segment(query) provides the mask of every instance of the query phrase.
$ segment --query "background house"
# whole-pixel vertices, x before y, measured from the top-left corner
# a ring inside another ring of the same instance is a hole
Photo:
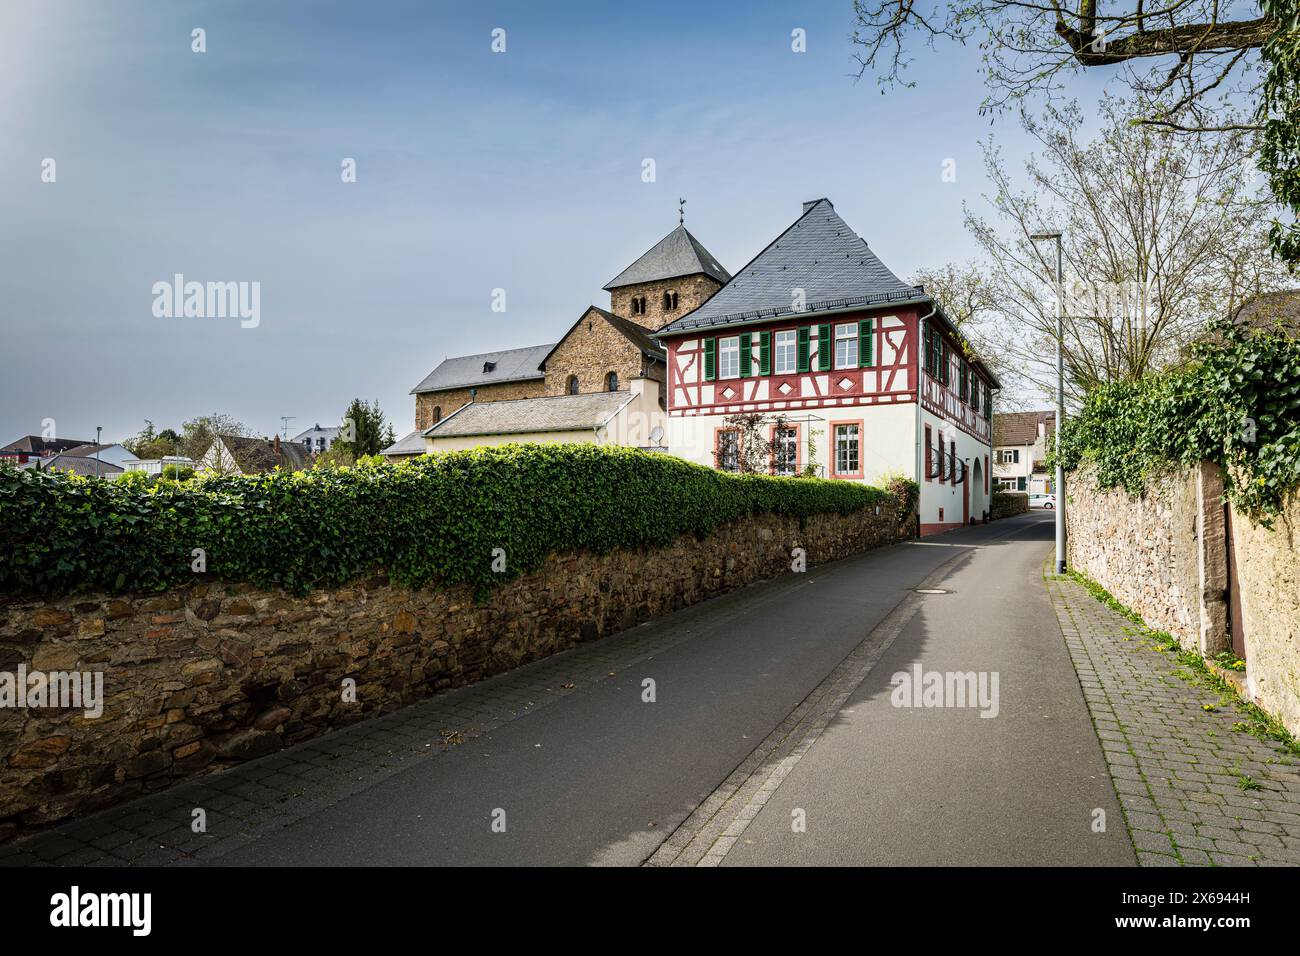
[[[320,454],[329,449],[338,437],[339,427],[323,427],[316,423],[312,428],[305,430],[294,437],[292,441],[302,447],[311,454]]]
[[[224,474],[256,474],[271,471],[278,467],[288,471],[303,470],[311,465],[310,456],[302,445],[291,442],[281,442],[278,434],[271,439],[228,435],[218,435],[198,462],[198,469]]]
[[[47,438],[28,434],[0,448],[0,459],[7,460],[16,463],[24,463],[34,458],[44,458],[79,447],[94,444],[82,439],[69,439]]]
[[[1039,493],[1053,493],[1053,480],[1046,467],[1045,460],[1055,431],[1055,412],[1051,410],[999,413],[994,416],[993,427],[994,454],[993,473],[996,485],[1005,490]]]

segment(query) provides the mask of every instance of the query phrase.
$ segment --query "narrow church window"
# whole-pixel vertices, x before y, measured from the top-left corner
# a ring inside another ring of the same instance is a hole
[[[612,371],[606,375],[606,383],[607,391],[612,392],[618,392],[618,376],[616,372]]]
[[[571,395],[575,395],[579,394],[579,383],[577,375],[570,375],[567,381],[567,394]]]
[[[440,422],[442,417],[442,411],[440,406],[435,406],[433,410],[433,423],[436,424]]]
[[[678,293],[674,291],[671,295],[671,309],[676,310],[678,306]]]

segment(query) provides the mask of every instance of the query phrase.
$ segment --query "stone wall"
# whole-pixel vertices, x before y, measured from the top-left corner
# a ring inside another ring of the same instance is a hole
[[[423,431],[435,423],[434,408],[441,408],[441,417],[445,418],[471,400],[470,387],[417,394],[415,428]],[[482,402],[500,401],[538,397],[546,394],[544,379],[478,386],[476,400]]]
[[[606,375],[612,371],[618,375],[618,390],[627,391],[632,378],[647,376],[663,383],[665,379],[665,364],[645,359],[642,351],[620,332],[599,312],[590,309],[559,345],[548,359],[546,365],[545,393],[552,396],[568,394],[568,377],[577,375],[580,393],[606,391]]]
[[[763,515],[722,527],[703,542],[687,534],[666,548],[596,555],[584,552],[551,556],[540,570],[500,586],[485,604],[476,604],[466,588],[412,590],[391,585],[383,575],[302,597],[213,580],[158,595],[120,596],[93,594],[45,600],[8,600],[0,604],[0,671],[102,671],[105,703],[102,715],[92,719],[79,710],[0,708],[0,838],[104,807],[189,777],[253,758],[343,725],[397,709],[436,692],[478,680],[761,579],[791,572],[791,548],[804,547],[809,564],[839,559],[901,539],[913,525],[888,504],[848,516],[814,515],[801,530],[798,519]],[[355,702],[344,699],[345,680],[355,681]]]
[[[1247,689],[1264,708],[1278,715],[1292,733],[1300,737],[1300,496],[1294,496],[1281,516],[1275,518],[1271,530],[1234,514],[1232,524],[1235,557],[1237,562],[1247,666]]]
[[[621,287],[611,291],[610,312],[654,331],[698,308],[721,287],[720,283],[706,275],[699,274],[692,276],[682,277]],[[678,295],[678,307],[674,310],[664,310],[663,305],[663,294],[676,291]],[[647,311],[643,314],[633,314],[631,302],[634,297],[645,297]]]
[[[1230,603],[1222,477],[1216,465],[1206,462],[1195,468],[1171,471],[1148,482],[1143,496],[1131,496],[1122,489],[1098,489],[1092,467],[1086,463],[1067,477],[1067,542],[1069,566],[1098,582],[1154,629],[1170,632],[1184,646],[1209,658],[1232,647]],[[1293,733],[1300,734],[1300,517],[1300,500],[1294,500],[1270,530],[1235,512],[1232,516],[1233,551],[1236,558],[1245,650],[1247,692],[1261,707],[1278,716]]]
[[[1028,493],[1000,491],[994,490],[991,497],[990,514],[990,520],[995,520],[1029,512]]]
[[[1169,632],[1189,647],[1197,647],[1199,633],[1196,500],[1196,485],[1192,473],[1174,472],[1150,480],[1142,497],[1132,497],[1122,488],[1104,490],[1097,487],[1093,467],[1087,463],[1066,477],[1067,565],[1094,579],[1155,629]]]

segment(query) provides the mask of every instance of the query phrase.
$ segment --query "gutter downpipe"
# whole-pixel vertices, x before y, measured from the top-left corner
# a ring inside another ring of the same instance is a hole
[[[920,442],[923,432],[921,401],[921,378],[923,367],[921,356],[922,330],[925,323],[938,313],[938,302],[931,298],[932,307],[929,313],[918,318],[917,335],[917,372],[916,389],[917,393],[915,417],[914,440],[916,451],[915,457],[917,465],[916,478],[918,485],[917,514],[917,537],[920,537],[922,502],[922,495],[924,487],[924,464]]]

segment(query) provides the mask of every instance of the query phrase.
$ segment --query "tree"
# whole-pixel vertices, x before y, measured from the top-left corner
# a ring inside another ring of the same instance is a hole
[[[994,111],[1034,93],[1053,94],[1070,75],[1089,69],[1123,65],[1122,82],[1134,93],[1141,110],[1133,120],[1179,132],[1206,134],[1256,132],[1257,140],[1231,139],[1243,156],[1256,151],[1275,201],[1295,216],[1300,210],[1300,0],[1171,0],[1149,7],[1144,0],[1123,0],[1106,8],[1094,0],[949,0],[936,6],[918,4],[915,0],[855,0],[853,42],[864,49],[857,56],[860,76],[874,70],[885,84],[899,83],[910,61],[908,51],[914,39],[932,45],[939,38],[977,41],[984,52],[984,68],[989,92],[982,109]],[[1295,225],[1275,221],[1271,234],[1272,250],[1288,264],[1300,264],[1300,236]],[[1252,115],[1247,118],[1221,114],[1224,101],[1244,96]]]
[[[1165,129],[1130,124],[1131,113],[1122,106],[1103,105],[1106,127],[1094,141],[1080,141],[1081,113],[1077,107],[1048,108],[1040,119],[1022,116],[1023,127],[1042,148],[1042,157],[1029,159],[1024,170],[1029,190],[1018,191],[992,140],[985,143],[985,163],[991,186],[992,223],[967,209],[966,225],[983,249],[982,276],[957,266],[957,278],[942,277],[959,312],[973,302],[960,326],[984,355],[999,355],[1003,381],[1054,392],[1056,300],[1054,244],[1032,241],[1029,235],[1047,227],[1063,229],[1065,313],[1063,347],[1069,393],[1077,399],[1101,383],[1139,378],[1150,371],[1178,365],[1186,359],[1188,346],[1212,319],[1233,313],[1248,297],[1280,287],[1286,275],[1268,256],[1268,235],[1259,218],[1261,203],[1230,160],[1234,147],[1222,138],[1187,139]]]
[[[334,445],[341,445],[355,460],[365,456],[377,454],[385,447],[393,443],[391,426],[386,426],[384,415],[377,400],[369,404],[359,398],[354,398],[345,412],[340,428],[339,436]]]
[[[743,474],[772,474],[776,449],[770,436],[786,426],[785,416],[769,418],[762,413],[748,413],[738,413],[724,417],[722,430],[737,433],[737,440],[734,459],[731,459],[731,451],[720,447],[714,452],[716,468],[737,471]]]
[[[218,435],[248,436],[252,433],[243,423],[226,414],[215,412],[209,415],[200,416],[184,423],[178,446],[178,452],[183,456],[197,461],[207,452]]]

